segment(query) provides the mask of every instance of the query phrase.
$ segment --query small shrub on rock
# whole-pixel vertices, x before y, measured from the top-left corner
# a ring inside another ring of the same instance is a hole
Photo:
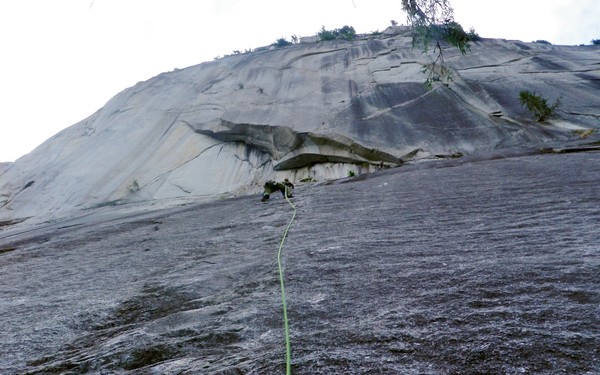
[[[292,45],[293,43],[288,41],[284,38],[278,38],[275,43],[271,44],[274,46],[278,48],[284,47],[287,46]]]
[[[334,40],[336,39],[336,35],[334,32],[334,30],[326,30],[324,26],[323,26],[321,30],[318,34],[320,40],[323,41],[327,41]]]
[[[321,30],[318,34],[320,41],[328,41],[337,39],[348,40],[352,40],[356,37],[356,33],[354,27],[346,25],[339,29],[330,30],[326,30],[324,25]]]
[[[471,28],[467,34],[468,37],[470,41],[477,41],[481,40],[481,38],[477,32],[476,32],[474,28]]]
[[[527,108],[530,112],[536,116],[538,122],[543,122],[548,118],[554,115],[556,110],[560,104],[560,98],[551,106],[549,106],[546,99],[539,95],[534,92],[525,90],[520,92],[519,97],[521,104]]]
[[[356,37],[356,33],[354,28],[350,26],[344,25],[341,29],[337,30],[338,32],[338,37],[339,39],[350,40],[354,39]]]

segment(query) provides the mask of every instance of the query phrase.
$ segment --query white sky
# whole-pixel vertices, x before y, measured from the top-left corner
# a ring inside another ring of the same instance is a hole
[[[359,33],[382,31],[394,20],[406,23],[400,0],[87,0],[0,0],[0,7],[0,161],[13,161],[61,130],[80,121],[100,108],[112,97],[124,89],[161,73],[211,60],[217,56],[271,44],[281,37],[314,35],[324,26],[329,30],[350,24]],[[515,39],[528,42],[541,39],[557,44],[590,44],[592,39],[600,39],[600,0],[451,0],[457,21],[467,30],[473,27],[481,37]]]

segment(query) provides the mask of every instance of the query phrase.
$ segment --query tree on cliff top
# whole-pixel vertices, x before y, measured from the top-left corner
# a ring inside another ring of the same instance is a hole
[[[434,81],[445,81],[446,83],[452,80],[450,69],[444,63],[442,43],[446,43],[459,49],[463,55],[467,53],[470,47],[469,43],[470,39],[469,35],[465,32],[460,24],[454,21],[452,8],[449,0],[402,0],[402,8],[407,13],[408,21],[412,28],[413,42],[413,47],[419,45],[424,52],[428,52],[430,45],[434,45],[434,54],[437,54],[432,63],[425,65],[423,72],[428,74],[425,84],[430,87]]]

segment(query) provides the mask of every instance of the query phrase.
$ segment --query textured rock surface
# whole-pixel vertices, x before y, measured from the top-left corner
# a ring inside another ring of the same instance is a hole
[[[473,157],[402,167],[328,183],[298,185],[294,199],[299,211],[284,248],[284,256],[294,374],[591,374],[600,373],[600,265],[599,242],[600,152],[530,156],[477,162]],[[188,205],[150,213],[127,216],[125,207],[105,207],[87,211],[87,215],[41,226],[22,228],[14,226],[0,231],[0,372],[4,374],[78,374],[82,373],[173,374],[278,374],[284,373],[284,339],[276,256],[281,235],[292,213],[288,204],[278,196],[265,205],[255,195],[209,203]]]
[[[543,143],[577,139],[576,129],[599,128],[600,48],[557,46],[488,39],[473,44],[471,53],[464,57],[449,49],[445,56],[452,69],[454,80],[448,87],[440,84],[430,91],[424,88],[421,67],[430,57],[412,49],[409,37],[387,35],[377,39],[307,44],[227,58],[160,75],[119,93],[96,113],[53,137],[32,152],[0,171],[0,221],[27,219],[31,222],[55,219],[90,207],[131,202],[147,202],[157,206],[257,190],[266,178],[287,176],[296,180],[309,176],[319,179],[344,177],[349,169],[366,172],[382,161],[395,166],[404,160],[459,153],[466,154],[497,148],[538,147]],[[519,90],[535,90],[551,101],[562,97],[560,117],[546,125],[536,124],[518,102]]]

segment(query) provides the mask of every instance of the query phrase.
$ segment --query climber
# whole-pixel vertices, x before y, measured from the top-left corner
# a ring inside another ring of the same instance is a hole
[[[278,183],[272,180],[267,181],[264,185],[264,190],[261,201],[265,201],[269,199],[271,193],[278,191],[282,192],[282,196],[287,197],[293,197],[289,190],[294,188],[294,185],[286,178],[283,183]]]
[[[287,195],[287,197],[291,197],[293,196],[290,190],[290,189],[294,189],[294,187],[293,183],[290,182],[288,178],[285,178],[283,184],[285,187],[285,192]]]

